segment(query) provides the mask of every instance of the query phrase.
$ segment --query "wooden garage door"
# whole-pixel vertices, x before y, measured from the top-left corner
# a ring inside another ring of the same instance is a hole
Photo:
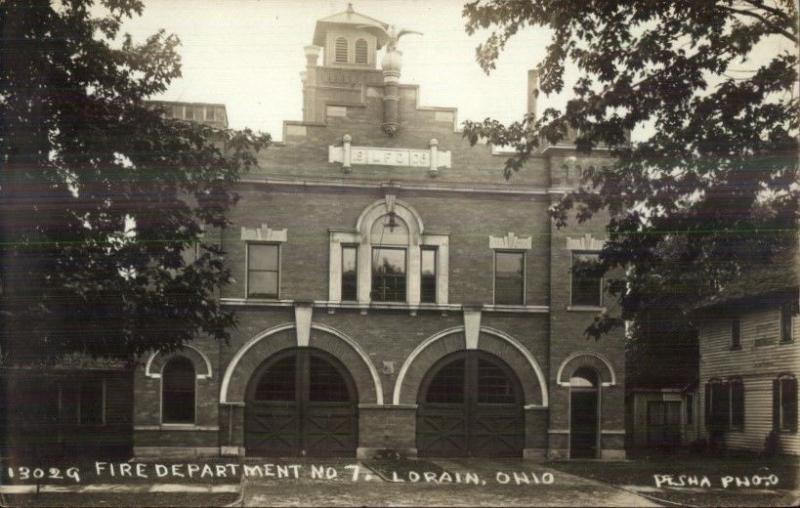
[[[354,456],[356,451],[358,422],[357,405],[358,397],[351,377],[343,365],[329,354],[310,348],[296,348],[271,357],[255,373],[250,383],[245,411],[245,448],[248,456]]]
[[[417,433],[417,445],[419,454],[423,456],[454,457],[467,456],[500,457],[519,457],[522,453],[524,438],[524,418],[522,389],[516,377],[511,370],[502,360],[485,352],[465,351],[450,355],[434,365],[422,385],[418,400]]]

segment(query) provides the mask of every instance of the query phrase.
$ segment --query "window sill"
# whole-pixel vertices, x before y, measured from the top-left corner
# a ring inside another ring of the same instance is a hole
[[[134,426],[134,431],[219,431],[219,426],[213,426],[179,423],[162,423],[157,425],[138,425]]]
[[[740,346],[733,346],[728,349],[731,351],[741,351],[742,349],[742,347]]]
[[[379,309],[390,309],[416,311],[461,311],[465,305],[458,303],[425,303],[411,304],[403,302],[369,302],[314,300],[312,303],[315,308],[340,309],[358,309],[362,310]],[[220,298],[220,304],[234,306],[292,307],[298,301],[292,300],[273,300],[237,298]],[[551,309],[546,305],[499,305],[487,304],[480,307],[485,312],[539,313],[548,313]],[[593,308],[589,310],[604,310],[604,308]]]
[[[573,305],[569,305],[566,309],[567,311],[576,312],[605,312],[607,309],[603,306],[593,306]]]

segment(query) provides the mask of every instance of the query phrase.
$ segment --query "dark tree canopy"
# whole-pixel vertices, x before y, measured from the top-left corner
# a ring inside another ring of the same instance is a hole
[[[172,349],[201,333],[225,340],[234,317],[215,300],[215,290],[229,279],[219,246],[202,233],[226,226],[225,212],[236,200],[231,184],[255,162],[254,151],[267,146],[270,137],[245,131],[236,132],[167,119],[145,101],[181,75],[177,38],[159,31],[139,44],[120,32],[123,20],[143,12],[140,0],[4,1],[0,7],[0,153],[2,168],[0,195],[2,306],[0,310],[0,347],[5,361],[13,363],[56,359],[66,353],[83,353],[93,356],[128,358],[153,348]],[[197,245],[199,255],[187,258],[186,254]]]
[[[611,149],[616,161],[604,167],[584,167],[583,184],[554,207],[552,214],[557,224],[586,220],[601,211],[610,213],[609,240],[600,256],[604,267],[627,275],[610,281],[610,289],[621,304],[622,318],[646,324],[649,316],[665,325],[661,334],[686,333],[685,313],[754,264],[763,264],[797,241],[798,201],[798,97],[797,93],[798,29],[794,0],[675,0],[663,1],[479,0],[468,3],[464,10],[468,34],[487,28],[491,34],[477,49],[477,60],[486,72],[490,72],[510,37],[528,27],[545,27],[552,33],[544,61],[539,64],[541,91],[547,94],[562,92],[566,68],[578,69],[578,79],[563,110],[551,108],[506,126],[492,119],[477,123],[467,122],[465,133],[473,143],[482,136],[492,143],[513,146],[517,151],[505,164],[508,177],[545,141],[553,143],[576,131],[576,147],[584,153],[601,146]],[[597,321],[588,331],[596,336],[620,321],[608,318]],[[758,44],[773,44],[766,59],[753,56]],[[643,134],[630,143],[628,134],[638,128]],[[675,317],[663,323],[665,314]]]

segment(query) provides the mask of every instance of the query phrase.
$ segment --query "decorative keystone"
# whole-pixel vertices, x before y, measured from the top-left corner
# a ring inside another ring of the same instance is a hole
[[[351,162],[351,146],[352,138],[349,134],[345,134],[342,139],[343,145],[343,169],[345,173],[350,173],[352,169]]]
[[[436,138],[432,138],[429,143],[430,151],[430,165],[428,173],[431,177],[435,177],[438,173],[438,163],[437,159],[438,151],[438,146],[439,142]]]

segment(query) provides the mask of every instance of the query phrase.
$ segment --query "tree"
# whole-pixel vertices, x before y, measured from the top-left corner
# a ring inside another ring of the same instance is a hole
[[[0,73],[0,141],[3,170],[0,191],[2,291],[0,347],[7,363],[53,360],[67,353],[125,359],[152,349],[172,349],[202,333],[224,340],[234,319],[214,298],[215,290],[229,279],[220,247],[203,236],[203,227],[212,230],[226,226],[225,211],[237,200],[231,184],[256,162],[254,152],[267,146],[270,137],[246,131],[217,130],[197,124],[167,119],[146,100],[163,91],[180,73],[177,38],[160,31],[139,44],[120,32],[123,21],[143,11],[140,0],[73,0],[24,0],[3,2],[0,11],[2,54]],[[183,255],[197,244],[200,254],[193,261]]]
[[[610,289],[621,304],[621,316],[598,319],[587,331],[596,337],[621,322],[621,318],[646,327],[655,319],[669,327],[663,335],[687,332],[687,321],[678,318],[736,278],[746,267],[764,263],[797,242],[798,200],[798,97],[796,92],[798,33],[795,0],[754,0],[586,1],[542,0],[527,1],[475,0],[464,7],[467,33],[490,28],[490,35],[477,49],[477,60],[488,74],[509,39],[528,26],[549,28],[551,36],[544,61],[539,65],[542,93],[561,93],[566,69],[576,68],[579,76],[564,109],[548,108],[539,118],[530,114],[508,126],[491,119],[466,123],[465,134],[474,143],[482,136],[490,142],[516,148],[505,167],[507,177],[520,168],[543,141],[553,143],[576,131],[575,147],[584,154],[601,145],[610,149],[616,161],[605,166],[585,167],[582,187],[566,195],[551,211],[559,227],[571,220],[585,221],[600,212],[609,213],[608,240],[600,256],[603,269],[625,274],[610,281]],[[766,59],[755,57],[758,44],[774,44]],[[663,315],[674,316],[664,323]]]

